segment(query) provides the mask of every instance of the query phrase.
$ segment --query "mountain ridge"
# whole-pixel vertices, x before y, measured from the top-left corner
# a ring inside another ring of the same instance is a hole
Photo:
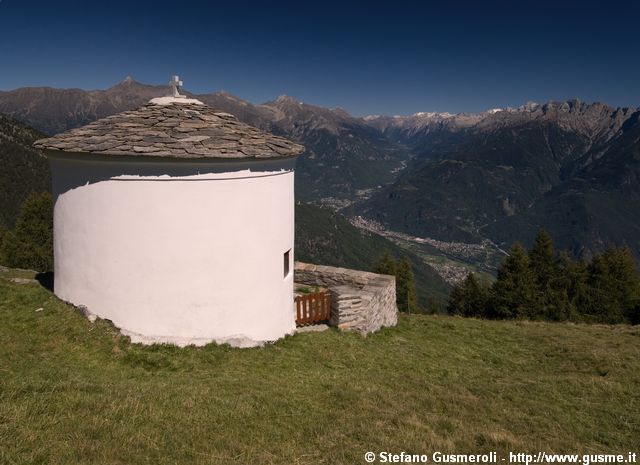
[[[404,147],[389,140],[372,127],[340,110],[332,110],[300,102],[288,96],[282,96],[270,102],[256,105],[225,92],[197,94],[182,90],[185,95],[195,98],[219,110],[233,114],[245,123],[301,143],[306,147],[306,153],[298,162],[300,181],[297,185],[297,195],[306,201],[327,198],[346,199],[355,197],[358,191],[391,182],[394,178],[393,170],[401,168],[410,155]],[[87,124],[97,119],[142,106],[152,98],[168,95],[170,86],[155,86],[139,83],[129,76],[106,90],[62,89],[35,87],[0,92],[0,112],[5,114],[50,135]]]
[[[628,245],[640,257],[640,229],[634,219],[640,217],[640,193],[637,182],[640,169],[640,111],[629,107],[615,108],[599,103],[588,104],[574,100],[541,104],[530,103],[513,111],[501,111],[485,115],[466,127],[436,124],[416,133],[415,125],[404,128],[405,141],[411,144],[416,154],[412,166],[403,172],[394,182],[354,208],[352,212],[374,219],[395,230],[447,240],[478,241],[487,236],[505,248],[516,239],[529,243],[538,228],[545,228],[558,238],[559,245],[577,256],[590,256],[612,245]]]
[[[479,113],[420,112],[407,116],[375,116],[356,118],[339,108],[330,109],[305,103],[285,94],[257,105],[225,92],[198,94],[183,92],[252,125],[304,144],[307,150],[298,160],[296,192],[298,199],[345,208],[344,213],[374,219],[392,230],[440,240],[477,242],[487,238],[506,248],[515,238],[527,242],[540,226],[559,236],[559,245],[578,255],[595,253],[608,245],[628,245],[640,257],[640,232],[631,217],[640,215],[640,195],[637,191],[640,110],[629,107],[614,107],[598,102],[586,103],[576,99],[543,103],[528,102],[516,108],[492,109]],[[0,92],[0,111],[46,132],[80,126],[97,118],[142,105],[151,98],[168,94],[168,86],[149,86],[128,77],[108,89],[89,91],[78,89],[26,88]]]

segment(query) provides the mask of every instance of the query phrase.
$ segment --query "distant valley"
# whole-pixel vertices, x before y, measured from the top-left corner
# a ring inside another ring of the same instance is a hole
[[[332,207],[362,231],[372,235],[371,224],[393,244],[421,259],[429,269],[438,269],[441,279],[454,283],[467,269],[491,275],[501,254],[515,239],[528,243],[541,226],[549,231],[560,246],[576,256],[588,256],[612,245],[627,245],[640,258],[640,111],[632,108],[613,108],[600,103],[588,104],[575,100],[543,104],[529,103],[518,108],[495,109],[475,114],[421,113],[404,117],[372,116],[358,119],[339,109],[329,109],[303,103],[285,95],[259,106],[222,92],[192,95],[217,109],[234,114],[242,121],[303,143],[307,150],[297,163],[296,196],[304,202]],[[166,86],[150,86],[127,78],[109,89],[92,91],[76,89],[24,88],[0,93],[0,112],[49,135],[146,103],[151,98],[167,94]],[[45,170],[31,152],[29,166],[20,172]],[[23,195],[4,181],[0,189],[12,193],[13,204]],[[16,154],[2,158],[3,170],[16,163]],[[10,225],[16,207],[9,207],[1,220]],[[317,258],[319,241],[306,241]],[[0,143],[7,147],[7,136]],[[447,289],[440,282],[437,289]]]
[[[513,240],[530,241],[540,227],[547,229],[562,248],[570,250],[576,256],[589,256],[611,245],[627,245],[640,256],[640,111],[629,108],[614,108],[599,103],[589,104],[573,100],[543,104],[529,103],[517,109],[496,110],[474,115],[425,114],[402,118],[367,118],[368,122],[394,141],[401,141],[411,147],[415,156],[410,166],[400,174],[393,184],[377,191],[371,199],[354,206],[349,211],[377,220],[391,228],[416,235],[449,241],[478,242],[487,237],[506,248]]]
[[[417,292],[423,307],[434,310],[443,308],[450,286],[432,266],[415,253],[400,246],[393,241],[365,229],[356,227],[340,214],[328,208],[298,201],[296,205],[296,258],[302,261],[367,270],[371,270],[382,253],[386,251],[397,257],[404,256],[410,259],[416,278]],[[20,205],[30,192],[49,191],[51,182],[48,162],[40,152],[32,147],[32,142],[45,135],[11,118],[0,115],[0,242],[1,240],[3,227],[11,227],[17,217]]]

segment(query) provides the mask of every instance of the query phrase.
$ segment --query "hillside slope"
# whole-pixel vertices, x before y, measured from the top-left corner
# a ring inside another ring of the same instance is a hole
[[[364,337],[332,331],[299,334],[259,349],[234,349],[224,346],[180,348],[131,344],[103,319],[93,324],[37,284],[17,285],[6,280],[15,273],[0,272],[0,414],[3,443],[0,462],[21,463],[203,464],[362,464],[365,451],[472,453],[495,452],[508,459],[510,452],[542,451],[579,454],[624,453],[640,449],[640,327],[514,322],[495,322],[439,316],[401,315],[397,326]]]
[[[41,192],[50,190],[50,175],[48,162],[39,151],[31,147],[32,142],[44,136],[43,134],[8,117],[0,115],[0,224],[7,226],[12,226],[17,216],[20,204],[32,192]]]
[[[531,105],[512,111],[501,111],[486,115],[468,127],[425,128],[419,136],[408,127],[415,149],[419,154],[416,160],[395,182],[356,207],[352,211],[382,222],[392,229],[443,240],[478,241],[487,236],[505,248],[515,240],[530,241],[540,227],[548,229],[558,241],[558,245],[571,251],[577,256],[589,256],[611,246],[629,245],[640,258],[640,226],[637,221],[640,198],[637,181],[640,168],[640,111],[624,108],[616,109],[603,105],[572,101],[542,105]]]
[[[441,308],[446,300],[450,287],[434,269],[415,254],[400,247],[393,242],[381,236],[355,227],[343,216],[328,209],[302,203],[296,203],[296,260],[334,266],[339,266],[370,271],[380,256],[386,251],[397,257],[408,257],[411,261],[416,281],[416,286],[421,307],[433,310]]]

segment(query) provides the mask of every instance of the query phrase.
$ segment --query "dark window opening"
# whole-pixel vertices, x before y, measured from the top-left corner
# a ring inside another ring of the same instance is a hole
[[[284,275],[285,279],[289,274],[290,270],[290,254],[291,250],[289,250],[284,253]]]

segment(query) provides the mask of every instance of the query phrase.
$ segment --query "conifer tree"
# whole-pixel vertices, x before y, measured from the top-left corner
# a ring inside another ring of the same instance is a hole
[[[387,249],[378,259],[374,266],[373,271],[375,273],[396,276],[397,266],[396,262]]]
[[[548,233],[542,228],[536,236],[534,243],[528,255],[530,264],[538,290],[545,292],[549,288],[550,284],[554,279],[556,274],[555,251],[552,239]]]
[[[488,316],[495,318],[513,318],[534,317],[538,314],[535,296],[536,292],[533,274],[531,270],[528,256],[522,244],[517,243],[510,248],[506,258],[499,267],[496,281],[491,289],[491,302]]]
[[[0,254],[8,266],[31,269],[39,271],[49,271],[53,269],[53,218],[52,199],[50,193],[33,193],[22,204],[14,231],[6,233],[2,243]]]
[[[406,257],[397,263],[396,280],[396,293],[398,309],[409,313],[415,313],[419,311],[418,301],[415,283],[415,279],[410,259]]]
[[[449,314],[455,314],[467,317],[481,317],[485,316],[487,312],[488,292],[486,288],[478,281],[473,273],[469,273],[465,279],[454,287],[451,293],[447,309]]]
[[[436,298],[432,295],[427,297],[426,306],[424,312],[428,314],[438,314],[442,310],[446,308],[446,303],[442,299]]]
[[[373,269],[375,273],[390,275],[395,276],[396,280],[396,303],[400,311],[413,313],[419,311],[418,299],[415,284],[415,279],[410,260],[406,257],[401,260],[396,260],[387,250],[380,256]]]
[[[625,248],[612,248],[607,250],[602,254],[594,257],[588,268],[588,300],[581,310],[586,315],[587,319],[595,322],[615,324],[634,320],[636,308],[640,303],[640,278],[637,273],[635,261],[629,249]]]
[[[558,312],[550,319],[562,320],[581,321],[580,310],[588,299],[587,271],[587,267],[584,260],[574,261],[567,252],[561,252],[558,261],[558,273],[556,281],[558,291],[556,294],[560,300],[558,304]]]
[[[530,266],[534,276],[537,305],[535,309],[536,314],[530,315],[530,317],[559,321],[570,319],[575,313],[572,308],[567,291],[566,282],[560,274],[560,267],[563,262],[557,258],[552,238],[545,230],[541,229],[538,233],[529,254]]]
[[[7,229],[1,221],[0,223],[0,264],[6,263],[5,259],[2,255],[2,246],[4,239],[8,233]]]
[[[639,325],[640,323],[640,303],[637,303],[635,307],[630,313],[629,322],[633,325]]]
[[[640,277],[638,273],[635,260],[630,249],[626,247],[612,249],[605,253],[605,258],[609,264],[610,273],[617,284],[615,288],[616,293],[615,297],[621,309],[623,322],[632,322],[636,310],[640,304]]]

